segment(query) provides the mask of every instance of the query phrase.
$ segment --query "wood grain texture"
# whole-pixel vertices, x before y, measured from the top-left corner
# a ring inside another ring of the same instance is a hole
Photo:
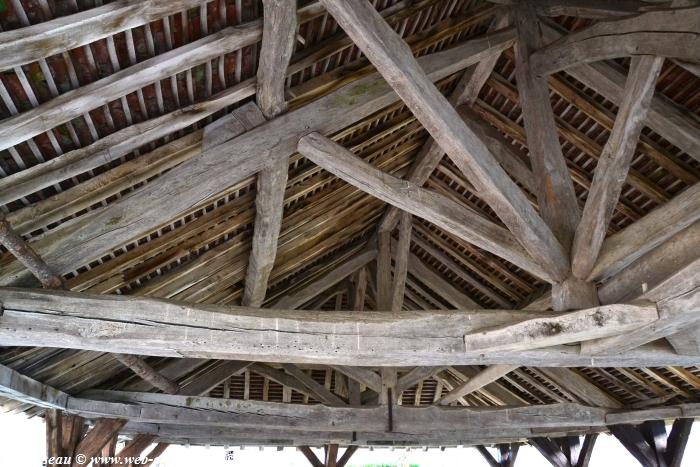
[[[401,311],[403,307],[404,294],[408,269],[408,262],[410,251],[412,223],[412,217],[410,213],[404,212],[400,215],[399,232],[399,236],[395,251],[394,262],[394,274],[392,284],[391,311]]]
[[[497,310],[415,311],[401,313],[324,311],[320,312],[197,305],[156,299],[109,295],[93,295],[56,291],[1,289],[0,296],[5,311],[0,321],[0,345],[31,345],[117,352],[127,351],[144,355],[205,358],[292,363],[322,363],[334,365],[429,366],[504,363],[532,366],[652,366],[692,364],[694,358],[677,355],[664,346],[650,345],[622,354],[599,355],[594,358],[579,355],[577,348],[563,347],[519,351],[465,352],[464,335],[476,333],[492,327],[505,327],[538,318],[546,321],[553,313]],[[619,319],[620,328],[635,320],[636,315],[631,313]],[[570,336],[575,331],[587,332],[588,321],[584,320],[585,327],[572,329]],[[607,309],[644,309],[618,305]],[[113,316],[120,316],[120,322],[113,321]]]
[[[206,151],[199,157],[182,164],[135,193],[126,196],[102,210],[95,211],[65,225],[32,244],[35,250],[59,272],[71,271],[132,239],[154,230],[184,210],[205,200],[238,182],[260,171],[263,167],[294,154],[300,137],[312,130],[331,134],[397,101],[397,97],[378,75],[372,74],[345,86],[312,103],[274,119],[244,137],[233,138]],[[506,30],[466,42],[447,51],[421,57],[419,61],[430,78],[436,80],[444,78],[479,61],[482,56],[512,44],[513,30]],[[14,264],[3,268],[0,274],[0,282],[4,285],[26,281],[26,274],[20,265]]]
[[[484,144],[475,137],[446,99],[425,75],[416,61],[405,42],[393,31],[369,3],[362,1],[343,2],[334,0],[321,0],[323,4],[388,82],[458,167],[476,187],[480,195],[515,235],[523,246],[550,276],[558,280],[564,279],[570,264],[565,251],[547,226],[535,211],[520,189],[510,178],[490,154]]]
[[[154,21],[178,11],[185,10],[203,4],[205,0],[122,0],[89,9],[70,15],[61,16],[51,20],[25,27],[0,33],[0,70],[5,70],[85,45],[111,35]]]
[[[592,270],[603,242],[631,162],[634,154],[663,62],[663,58],[644,56],[632,58],[630,71],[625,88],[622,103],[618,110],[614,126],[596,166],[593,181],[587,197],[581,220],[575,235],[572,252],[572,270],[575,276],[581,279],[586,279]]]
[[[377,250],[373,249],[369,249],[347,261],[328,274],[313,282],[292,294],[286,296],[275,302],[274,307],[279,308],[288,308],[293,309],[298,308],[324,291],[340,282],[362,267],[366,266],[369,262],[376,258]]]
[[[384,201],[412,214],[427,220],[469,242],[508,260],[539,277],[546,278],[550,277],[520,245],[516,239],[505,229],[484,218],[470,209],[440,194],[424,189],[409,181],[396,178],[375,168],[336,143],[317,133],[312,133],[300,138],[298,148],[300,153],[320,166],[358,188]]]
[[[610,236],[604,241],[597,260],[587,280],[600,280],[608,278],[614,275],[679,232],[693,224],[700,218],[700,183],[696,183],[664,205],[657,208],[639,220],[617,233]]]
[[[696,160],[700,161],[700,140],[696,137],[700,130],[700,121],[660,95],[654,95],[648,112],[646,124],[656,132],[681,149]],[[608,63],[598,62],[570,67],[565,72],[617,105],[621,105],[626,76]],[[542,31],[548,43],[552,42],[563,36],[562,30],[550,23],[542,22]]]
[[[533,53],[531,60],[534,68],[539,74],[546,75],[579,64],[627,56],[646,55],[665,57],[673,57],[692,61],[700,58],[700,6],[648,12],[626,18],[600,22],[579,31],[572,33],[557,41]]]
[[[79,88],[64,93],[32,109],[6,119],[0,122],[0,150],[8,148],[77,117],[88,111],[112,101],[154,82],[163,79],[224,54],[255,43],[259,40],[261,31],[257,22],[230,27],[149,59],[143,61]]]
[[[465,335],[465,343],[468,351],[493,351],[504,350],[517,351],[590,340],[614,335],[616,339],[625,339],[622,335],[659,321],[660,315],[655,305],[611,305],[570,312],[565,314],[543,318],[537,318],[472,334]]]
[[[530,54],[543,43],[536,14],[535,2],[528,0],[516,2],[513,8],[518,39],[515,46],[516,54],[516,75],[520,105],[522,110],[528,149],[536,186],[540,214],[561,244],[566,252],[570,250],[576,228],[579,222],[580,216],[577,199],[572,180],[560,145],[549,95],[549,89],[545,79],[536,74],[540,71],[531,60]],[[559,282],[566,277],[558,277]]]
[[[438,403],[443,405],[447,405],[466,395],[478,390],[487,385],[494,382],[518,367],[511,365],[491,365],[483,370],[479,373],[453,389],[440,399]]]

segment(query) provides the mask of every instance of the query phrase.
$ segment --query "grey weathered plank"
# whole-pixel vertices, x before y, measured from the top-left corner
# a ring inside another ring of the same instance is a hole
[[[505,363],[530,366],[643,366],[692,365],[697,358],[678,355],[662,345],[648,345],[623,354],[605,354],[592,357],[578,354],[578,348],[567,346],[535,350],[482,352],[465,350],[464,335],[495,326],[504,326],[532,318],[552,316],[552,313],[496,310],[458,311],[415,311],[402,313],[325,311],[321,312],[194,305],[166,300],[127,296],[93,295],[56,291],[9,289],[0,289],[0,298],[5,310],[0,320],[0,345],[56,347],[174,357],[190,357],[294,363],[322,363],[335,365],[430,366]]]
[[[395,102],[398,98],[380,76],[373,73],[292,112],[283,115],[267,123],[260,128],[209,149],[194,160],[190,160],[133,193],[102,209],[91,212],[71,222],[66,223],[31,246],[60,273],[71,271],[132,239],[154,230],[183,211],[258,172],[265,166],[295,153],[298,139],[311,130],[331,134]],[[468,41],[447,51],[420,57],[419,62],[431,79],[439,80],[477,62],[483,57],[512,44],[513,30],[506,30]],[[0,284],[4,285],[21,283],[27,276],[19,264],[5,266],[0,273]],[[249,88],[250,96],[255,88]],[[347,102],[355,103],[349,108]]]
[[[382,381],[381,377],[371,370],[363,367],[339,365],[332,365],[333,369],[364,385],[370,389],[378,393],[382,393]]]
[[[616,205],[638,142],[655,87],[656,80],[661,70],[663,59],[658,57],[641,56],[632,58],[630,72],[625,87],[622,104],[619,108],[613,128],[597,163],[592,184],[587,197],[581,220],[575,234],[572,252],[572,270],[575,276],[581,279],[587,278],[593,268],[607,231],[608,226]]]
[[[476,187],[481,198],[491,206],[501,219],[517,236],[518,240],[525,248],[556,281],[566,277],[569,267],[568,257],[562,246],[536,212],[518,186],[514,183],[491,155],[485,145],[475,137],[446,99],[425,75],[406,44],[390,27],[370,4],[365,2],[343,2],[335,0],[321,0],[323,4],[354,42],[361,49],[434,138],[438,141],[450,158]]]
[[[529,319],[515,324],[498,327],[493,329],[465,335],[465,343],[468,351],[489,351],[504,350],[517,351],[589,340],[612,336],[616,339],[624,340],[629,333],[646,325],[656,326],[660,317],[655,305],[610,305],[575,311],[550,317]]]
[[[424,189],[409,181],[400,179],[385,173],[359,158],[343,147],[318,133],[310,133],[299,140],[298,150],[304,156],[323,168],[369,194],[412,214],[425,219],[469,242],[508,260],[539,277],[550,278],[548,274],[520,245],[514,236],[505,229],[486,219],[474,211],[440,194]]]
[[[588,27],[572,33],[557,41],[533,53],[531,59],[534,68],[543,75],[549,74],[577,64],[592,62],[632,55],[647,55],[694,60],[700,59],[700,6],[654,11],[616,20],[598,22]]]
[[[513,8],[517,30],[516,55],[516,74],[520,103],[522,110],[528,148],[535,181],[540,214],[566,251],[569,251],[580,216],[577,198],[561,147],[549,96],[549,89],[545,78],[538,76],[539,69],[532,63],[530,54],[543,43],[535,8],[536,2],[529,0],[524,0],[516,3]]]

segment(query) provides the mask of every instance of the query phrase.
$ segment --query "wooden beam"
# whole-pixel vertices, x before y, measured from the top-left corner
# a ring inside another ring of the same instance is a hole
[[[378,74],[371,74],[302,107],[273,120],[255,130],[209,149],[196,158],[187,161],[133,193],[123,197],[103,209],[91,212],[70,223],[70,234],[66,223],[38,241],[32,242],[32,247],[61,274],[72,271],[132,239],[153,231],[182,212],[256,173],[265,166],[294,154],[299,137],[311,131],[331,134],[395,102],[398,98]],[[420,57],[419,62],[431,79],[440,80],[479,61],[485,55],[509,46],[513,39],[513,31],[506,30],[466,42],[447,51]],[[0,285],[19,284],[26,280],[27,276],[21,265],[9,264],[0,271]],[[347,101],[358,104],[348,108]],[[236,90],[226,91],[227,98]],[[203,118],[199,113],[194,121]]]
[[[367,289],[367,285],[368,267],[362,267],[354,274],[352,282],[353,286],[352,309],[355,311],[364,311],[366,291]]]
[[[674,235],[693,224],[700,218],[700,183],[696,183],[664,205],[660,206],[636,222],[609,237],[604,241],[597,260],[588,280],[603,280],[615,275],[645,254],[649,252]]]
[[[565,250],[569,251],[580,216],[576,194],[573,185],[559,141],[546,80],[538,75],[539,69],[531,61],[531,53],[543,44],[535,7],[536,2],[524,0],[516,3],[513,8],[517,30],[516,57],[516,74],[519,94],[533,174],[536,181],[539,210],[543,218]],[[558,283],[566,277],[559,277]]]
[[[120,0],[76,13],[60,17],[28,26],[0,33],[0,71],[19,66],[94,42],[100,39],[155,21],[179,11],[185,10],[203,4],[206,0],[148,0],[144,1]]]
[[[341,399],[323,385],[317,382],[309,375],[302,371],[298,366],[291,364],[281,364],[282,368],[293,376],[312,391],[315,398],[324,403],[331,406],[346,406],[347,404]]]
[[[173,357],[188,357],[344,365],[416,366],[508,363],[529,366],[645,366],[690,365],[697,357],[679,356],[662,345],[647,346],[622,354],[603,354],[593,358],[579,354],[577,348],[568,346],[526,351],[465,351],[464,335],[479,332],[490,327],[501,327],[531,319],[555,316],[557,320],[567,321],[549,312],[508,311],[504,310],[414,311],[405,313],[324,311],[264,310],[241,307],[202,305],[133,296],[95,295],[35,289],[27,290],[0,288],[4,313],[0,320],[0,345],[75,348],[105,352],[136,352],[140,354]],[[645,310],[643,306],[618,305],[599,309],[609,311],[618,309]],[[624,327],[626,318],[619,317],[616,326]],[[628,318],[631,323],[637,314],[631,313]],[[120,322],[114,322],[114,316],[120,316]]]
[[[389,26],[368,2],[343,2],[336,0],[321,0],[322,3],[395,90],[423,125],[440,144],[452,160],[474,185],[479,192],[480,197],[492,207],[507,227],[517,234],[518,240],[547,273],[557,281],[566,277],[569,267],[567,254],[550,230],[536,212],[518,186],[514,183],[491,155],[485,145],[475,137],[446,99],[429,80],[403,41]]]
[[[646,325],[656,326],[660,315],[655,305],[613,305],[591,308],[548,317],[531,319],[485,331],[465,335],[465,343],[468,351],[493,351],[502,350],[517,351],[590,340],[610,336],[616,339],[624,340],[630,331],[634,331]]]
[[[700,287],[684,293],[679,296],[657,302],[658,312],[658,319],[653,325],[646,324],[623,335],[597,339],[582,343],[581,348],[581,354],[594,355],[605,353],[618,353],[628,351],[646,343],[672,335],[692,327],[700,322]]]
[[[296,309],[315,297],[322,292],[335,285],[362,267],[366,266],[369,262],[376,258],[377,250],[373,249],[369,249],[345,262],[329,273],[325,275],[301,289],[289,295],[283,297],[274,304],[274,308],[283,308]]]
[[[465,71],[449,97],[449,103],[455,106],[464,104],[471,106],[476,100],[487,79],[491,74],[501,54],[501,51],[495,51],[490,55],[486,57],[475,66]],[[445,152],[432,137],[430,135],[417,154],[406,179],[420,186],[424,184],[443,158]],[[398,221],[399,209],[393,206],[387,208],[378,228],[378,231],[392,230]],[[501,11],[494,19],[488,30],[491,32],[505,28],[510,24],[510,16],[505,11]]]
[[[11,254],[38,279],[43,287],[53,289],[64,287],[64,281],[62,277],[54,272],[21,236],[16,233],[10,224],[5,218],[5,214],[0,212],[0,242],[8,251]]]
[[[441,276],[425,265],[419,257],[414,254],[409,254],[409,271],[424,284],[434,293],[457,309],[474,308],[478,308],[478,306],[474,301],[461,291],[457,289]]]
[[[700,59],[700,7],[696,7],[678,8],[647,12],[642,14],[615,20],[598,22],[586,28],[569,34],[563,38],[533,53],[531,59],[533,68],[544,76],[577,64],[586,63],[633,55],[646,55],[693,60]]]
[[[537,276],[546,279],[551,277],[520,245],[516,239],[505,229],[484,218],[478,213],[440,194],[422,188],[406,180],[402,180],[385,173],[359,158],[343,147],[318,133],[312,133],[300,138],[298,146],[299,152],[307,158],[337,176],[360,189],[407,212],[427,220],[468,242],[502,257]]]
[[[381,377],[371,370],[362,367],[333,365],[332,368],[337,371],[344,374],[350,378],[364,385],[368,388],[380,394],[382,391],[382,381]]]
[[[437,402],[443,405],[447,405],[466,395],[478,390],[487,385],[499,379],[508,373],[517,368],[517,366],[509,365],[493,365],[484,369],[480,373],[466,381],[449,392]]]
[[[696,160],[700,161],[700,142],[696,136],[700,130],[700,122],[682,109],[661,96],[657,95],[653,98],[647,116],[646,125],[673,144],[684,151]],[[626,81],[626,76],[608,63],[598,62],[567,68],[566,73],[619,106],[622,102],[623,92]],[[561,28],[549,22],[541,22],[542,30],[548,43],[563,37],[564,33]]]
[[[539,370],[549,379],[561,387],[572,393],[583,402],[591,406],[611,408],[623,408],[622,404],[616,399],[610,396],[606,391],[602,390],[588,380],[574,369],[564,368],[540,368]]]
[[[622,104],[618,111],[614,126],[596,166],[593,180],[583,212],[581,221],[575,235],[572,253],[572,272],[580,279],[586,279],[591,273],[606,235],[608,226],[616,205],[633,156],[634,154],[663,62],[663,58],[643,56],[632,58],[629,75],[625,87]]]
[[[332,443],[325,446],[325,467],[337,467],[337,462],[338,444]]]
[[[34,252],[32,248],[18,235],[14,231],[1,213],[0,216],[0,241],[8,250],[14,256],[31,271],[34,276],[38,278],[44,287],[55,289],[62,289],[65,285],[63,278],[55,274],[46,262]],[[115,358],[153,386],[169,393],[177,392],[178,386],[159,374],[143,360],[137,356],[124,354],[114,354]]]
[[[208,372],[200,376],[196,379],[187,384],[183,385],[176,393],[182,395],[193,395],[191,396],[206,395],[215,387],[225,380],[234,375],[238,375],[251,365],[253,362],[239,361],[234,360],[230,361],[222,361]]]
[[[396,388],[397,396],[414,386],[420,382],[431,377],[447,368],[447,367],[416,366],[397,380]]]
[[[344,467],[353,455],[357,450],[359,446],[348,446],[343,454],[339,459],[336,467]]]
[[[399,231],[399,237],[395,251],[394,261],[395,261],[393,281],[392,282],[391,311],[397,312],[403,310],[404,293],[408,268],[408,262],[410,251],[412,223],[412,217],[410,213],[404,212],[400,216]]]
[[[261,306],[264,300],[268,282],[275,260],[284,207],[284,194],[286,189],[289,166],[288,159],[282,159],[261,170],[257,178],[256,211],[254,233],[248,265],[242,302],[246,306]],[[284,91],[288,65],[293,51],[296,38],[296,0],[264,0],[263,35],[261,52],[257,72],[257,88],[256,99],[265,118],[272,119],[286,111],[287,105]]]
[[[659,2],[658,6],[646,1],[634,0],[619,0],[614,2],[610,2],[605,0],[538,0],[535,6],[538,15],[547,16],[572,16],[585,18],[606,19],[613,17],[629,16],[651,10],[664,8],[667,4]],[[512,0],[489,0],[495,3],[507,4],[511,5],[517,2]]]
[[[325,467],[323,462],[321,462],[318,458],[313,452],[309,446],[301,446],[297,449],[306,457],[313,467]]]
[[[108,443],[112,438],[118,434],[122,427],[126,424],[126,420],[113,418],[101,418],[96,421],[93,427],[78,444],[72,457],[72,467],[81,467],[80,459],[90,459],[98,454],[104,445]]]
[[[261,363],[255,363],[250,368],[250,370],[285,387],[290,388],[302,394],[310,396],[315,398],[318,397],[323,400],[322,396],[317,396],[315,392],[305,384],[290,374]]]
[[[118,361],[131,370],[140,377],[151,384],[154,387],[166,393],[175,394],[179,392],[179,385],[171,381],[157,372],[146,362],[141,358],[135,355],[117,353],[113,355]]]
[[[0,150],[6,149],[73,119],[95,108],[108,103],[150,84],[222,55],[256,43],[260,37],[260,26],[256,23],[247,23],[226,28],[185,45],[148,59],[79,88],[68,91],[34,108],[3,120],[0,124]]]

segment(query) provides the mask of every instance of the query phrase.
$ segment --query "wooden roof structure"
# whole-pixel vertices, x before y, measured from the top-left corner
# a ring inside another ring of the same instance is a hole
[[[343,465],[358,445],[501,445],[502,457],[490,465],[512,465],[519,441],[530,441],[554,466],[585,466],[597,432],[612,431],[643,465],[678,465],[700,400],[700,7],[696,1],[481,0],[144,0],[86,1],[10,0],[0,3],[0,393],[4,409],[46,416],[49,454],[108,452],[117,434],[133,436],[128,453],[139,453],[155,440],[160,451],[169,443],[299,446],[314,465]],[[655,445],[648,436],[676,419],[667,446]],[[327,460],[318,460],[306,446],[329,445]],[[350,447],[338,460],[337,445]]]

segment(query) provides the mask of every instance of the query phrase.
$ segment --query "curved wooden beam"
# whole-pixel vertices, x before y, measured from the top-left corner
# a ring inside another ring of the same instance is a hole
[[[600,22],[580,31],[570,34],[555,42],[533,53],[530,59],[532,68],[542,75],[547,75],[574,65],[627,56],[648,55],[671,57],[692,61],[700,58],[700,7],[693,7],[649,12],[636,16],[613,21]]]

